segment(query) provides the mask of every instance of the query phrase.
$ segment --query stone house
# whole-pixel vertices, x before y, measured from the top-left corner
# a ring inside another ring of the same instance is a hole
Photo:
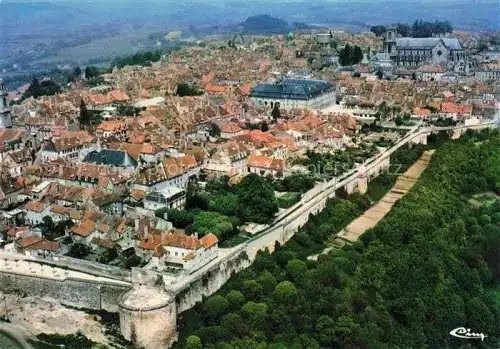
[[[61,249],[61,245],[57,242],[48,240],[36,235],[31,236],[17,240],[15,243],[18,253],[24,254],[28,256],[39,257],[44,257],[56,255]]]
[[[251,151],[246,145],[240,142],[227,142],[216,148],[214,154],[209,159],[203,170],[207,175],[217,177],[226,175],[230,177],[240,175],[244,176],[248,173],[247,162],[248,157]]]
[[[140,249],[146,250],[153,254],[147,268],[159,270],[181,270],[187,273],[192,273],[218,257],[218,240],[216,236],[210,233],[199,239],[197,234],[193,235],[178,234],[169,232],[160,234],[145,236],[139,245]]]
[[[279,178],[283,177],[284,172],[285,168],[285,161],[281,159],[277,159],[269,157],[262,155],[254,155],[249,155],[247,164],[249,173],[254,173],[260,176],[266,177]]]

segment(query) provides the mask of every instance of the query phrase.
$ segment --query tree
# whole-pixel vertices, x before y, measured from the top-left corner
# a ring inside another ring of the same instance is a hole
[[[399,114],[394,120],[396,125],[399,126],[403,125],[404,121],[403,123],[403,119]]]
[[[207,233],[212,233],[216,235],[221,240],[225,238],[232,232],[234,228],[233,223],[237,223],[230,217],[221,214],[216,212],[208,211],[200,211],[195,214],[193,223],[190,227],[190,231],[199,233],[203,235]]]
[[[363,54],[361,49],[358,45],[352,46],[347,43],[344,47],[344,48],[340,50],[339,55],[339,63],[343,66],[347,66],[357,64],[363,59]]]
[[[281,281],[276,287],[273,293],[273,297],[279,302],[283,304],[290,304],[294,303],[297,299],[298,295],[298,291],[294,284],[292,282],[288,281]]]
[[[128,105],[120,105],[117,107],[117,111],[118,115],[125,116],[135,116],[139,115],[140,112],[146,108],[140,108]]]
[[[74,243],[70,248],[69,253],[68,251],[68,256],[76,258],[83,258],[90,254],[91,250],[90,247],[81,243]]]
[[[215,123],[211,123],[209,132],[210,136],[215,137],[220,137],[221,131],[220,127]]]
[[[372,26],[369,30],[377,36],[382,36],[386,31],[386,27],[382,25],[375,25],[377,26]]]
[[[184,349],[201,349],[203,348],[201,340],[198,336],[192,335],[186,339],[186,343],[184,347]]]
[[[491,223],[491,219],[488,214],[484,214],[480,216],[478,220],[480,224],[484,226],[485,225]]]
[[[193,212],[184,210],[173,209],[169,209],[163,208],[165,209],[160,209],[155,212],[156,217],[164,218],[164,214],[166,213],[168,221],[172,222],[175,228],[183,229],[192,224],[194,220],[194,216]]]
[[[141,258],[135,254],[134,254],[131,256],[127,257],[127,258],[124,263],[124,267],[127,269],[131,269],[131,268],[140,266],[142,263],[143,262]]]
[[[52,218],[49,216],[44,216],[42,220],[41,229],[42,235],[46,237],[50,240],[51,240],[57,237],[55,233],[55,225]]]
[[[230,313],[223,318],[222,322],[222,326],[225,328],[234,336],[241,338],[245,337],[249,332],[248,326],[239,314],[234,313]]]
[[[61,90],[60,86],[52,80],[44,80],[40,83],[36,77],[34,77],[32,83],[23,95],[23,98],[27,98],[32,97],[37,98],[41,96],[50,96],[60,92]]]
[[[39,82],[37,78],[35,77],[34,77],[27,91],[26,90],[26,94],[29,98],[29,96],[33,96],[34,98],[38,98],[41,94],[41,87]]]
[[[199,90],[197,86],[193,86],[189,84],[185,83],[178,83],[176,86],[176,95],[180,97],[189,96],[199,96],[203,94],[203,92]]]
[[[276,123],[279,118],[281,118],[280,108],[279,107],[279,103],[275,103],[271,112],[271,116],[272,116],[274,122]]]
[[[236,216],[238,213],[240,205],[238,195],[231,193],[220,193],[222,194],[210,195],[208,199],[208,209],[211,211],[215,211],[227,216]]]
[[[299,259],[295,258],[295,259],[289,261],[286,266],[286,272],[288,277],[292,280],[296,282],[303,278],[307,270],[307,268],[306,263]]]
[[[99,77],[99,71],[97,67],[91,66],[87,66],[85,70],[85,78],[88,80]]]
[[[315,181],[313,177],[309,175],[298,173],[294,173],[289,176],[285,177],[280,183],[281,187],[279,191],[283,191],[294,192],[304,193],[313,188],[315,184]]]
[[[80,79],[82,75],[82,71],[80,67],[78,66],[76,66],[73,70],[68,77],[68,82],[72,82]]]
[[[255,174],[249,174],[237,185],[236,192],[239,198],[240,205],[240,216],[243,221],[246,221],[258,223],[267,223],[271,221],[278,210],[278,206],[273,187],[263,178]]]
[[[228,303],[231,310],[239,310],[245,301],[245,298],[243,294],[239,291],[236,290],[232,290],[226,295],[226,299]]]
[[[257,329],[265,327],[265,321],[267,314],[268,307],[266,303],[258,303],[250,301],[242,306],[241,311],[242,315],[248,320],[252,327]]]
[[[82,98],[80,105],[79,124],[80,129],[83,129],[89,125],[91,120],[90,114],[85,103],[83,99]]]
[[[106,249],[98,256],[98,262],[100,263],[107,264],[112,261],[116,258],[118,257],[118,252],[116,247],[114,245],[112,248]]]
[[[360,47],[355,45],[352,60],[352,64],[356,64],[362,61],[363,57],[363,53]]]
[[[157,50],[155,51],[139,52],[133,55],[128,56],[115,59],[112,63],[110,67],[116,67],[121,68],[127,66],[134,65],[147,66],[151,66],[153,62],[156,62],[162,59],[163,54],[163,50]],[[153,37],[157,36],[153,34]],[[160,39],[163,37],[162,34]]]
[[[223,296],[219,295],[215,295],[208,298],[203,305],[203,311],[204,315],[208,321],[208,322],[213,324],[228,310],[229,304],[227,300]]]
[[[75,76],[75,78],[79,78],[81,76],[82,72],[81,68],[78,66],[74,68],[73,72],[73,76]]]
[[[451,25],[448,21],[441,21],[429,22],[421,20],[417,20],[413,23],[412,30],[412,37],[430,37],[434,34],[441,34],[450,33],[454,30]]]
[[[368,234],[370,238],[320,256],[318,261],[306,261],[306,267],[296,262],[322,250],[326,239],[342,229],[367,208],[362,195],[352,195],[344,199],[328,200],[323,211],[310,219],[288,242],[272,255],[264,251],[259,252],[252,266],[229,280],[228,289],[241,289],[259,298],[245,303],[238,312],[243,296],[236,293],[233,313],[221,317],[222,326],[212,326],[203,321],[193,329],[207,348],[281,348],[286,343],[291,349],[314,348],[450,348],[459,342],[454,337],[441,335],[460,324],[487,333],[489,342],[496,343],[498,316],[495,289],[500,269],[500,228],[497,224],[500,211],[500,202],[474,207],[469,200],[472,195],[483,192],[498,183],[500,138],[470,132],[457,141],[444,140],[428,146],[416,145],[401,148],[391,155],[391,162],[401,164],[403,172],[430,146],[437,148],[429,165],[412,189]],[[270,295],[268,290],[277,280],[277,284]],[[225,298],[231,304],[229,294]]]
[[[347,346],[353,341],[359,329],[359,325],[351,317],[347,316],[340,316],[337,320],[335,324],[335,332],[337,339],[341,345]]]
[[[266,270],[261,273],[258,279],[259,284],[262,286],[262,289],[265,294],[271,294],[275,288],[277,284],[277,282],[275,278],[270,272]]]
[[[344,47],[344,48],[340,50],[339,55],[339,63],[343,66],[351,65],[351,57],[352,55],[351,50],[351,46],[347,43]]]
[[[261,130],[262,132],[266,132],[269,131],[269,127],[267,123],[268,122],[263,121],[265,122],[262,122],[261,126]]]
[[[408,37],[411,36],[411,28],[408,24],[402,23],[398,23],[396,26],[396,30],[400,35],[404,37]]]
[[[255,299],[259,299],[262,296],[263,292],[263,288],[261,284],[260,284],[255,280],[245,280],[243,283],[243,289],[247,298],[257,300]]]
[[[318,334],[317,337],[321,345],[329,346],[333,344],[336,337],[335,336],[335,321],[330,317],[325,315],[321,315],[317,320],[315,328]]]

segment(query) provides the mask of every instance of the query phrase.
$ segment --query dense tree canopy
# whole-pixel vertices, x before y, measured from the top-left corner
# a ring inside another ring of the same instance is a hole
[[[407,24],[403,23],[399,23],[395,24],[396,30],[401,36],[406,37],[430,37],[434,34],[444,34],[453,32],[453,28],[448,21],[436,21],[432,22],[420,20],[416,20],[411,27]],[[387,26],[381,25],[374,25],[369,30],[378,36],[382,36],[387,30]]]
[[[32,82],[29,87],[24,94],[23,97],[26,98],[32,97],[37,98],[41,96],[50,96],[55,94],[61,91],[60,85],[51,80],[44,80],[40,83],[37,78],[34,78]]]
[[[278,208],[277,202],[272,185],[263,178],[255,174],[249,174],[237,185],[236,190],[239,198],[240,206],[241,218],[245,221],[260,223],[269,223],[277,212]]]
[[[87,66],[85,69],[85,78],[89,80],[95,78],[99,77],[100,73],[98,68],[94,66]]]
[[[261,251],[251,268],[232,277],[218,294],[225,297],[228,305],[216,309],[227,309],[216,315],[223,320],[215,325],[205,320],[204,305],[199,306],[190,311],[192,318],[199,318],[198,326],[181,334],[180,349],[188,335],[198,336],[204,348],[450,348],[464,344],[448,334],[451,329],[461,326],[483,332],[489,336],[483,343],[477,342],[483,348],[498,348],[500,320],[498,310],[500,271],[500,200],[473,206],[469,199],[473,195],[496,190],[500,179],[500,135],[495,135],[466,135],[459,142],[445,141],[440,145],[427,169],[413,188],[376,227],[363,235],[361,241],[321,256],[317,262],[307,260],[307,256],[321,250],[327,238],[341,229],[367,207],[359,196],[329,201],[319,216],[311,216],[307,224],[284,246],[278,248],[273,255]],[[413,154],[398,156],[403,163],[413,158]]]
[[[440,21],[436,20],[435,22],[424,21],[422,20],[418,20],[413,23],[411,32],[413,37],[430,37],[436,34],[442,34],[450,33],[454,30],[451,25],[448,21]]]
[[[352,46],[350,44],[346,44],[344,48],[339,51],[339,61],[342,66],[345,66],[352,65],[360,63],[363,58],[363,54],[361,49],[360,47],[356,45]]]
[[[158,61],[162,58],[162,53],[161,49],[156,51],[140,52],[130,56],[122,57],[115,59],[110,66],[114,67],[115,66],[119,68],[126,66],[132,65],[151,66],[151,64]]]
[[[176,95],[181,97],[188,96],[198,96],[203,94],[203,90],[202,92],[197,86],[186,83],[178,83],[176,86]]]

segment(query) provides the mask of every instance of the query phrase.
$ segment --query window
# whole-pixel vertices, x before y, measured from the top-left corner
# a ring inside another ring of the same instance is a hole
[[[440,50],[438,50],[437,53],[438,56],[440,56],[444,53]]]

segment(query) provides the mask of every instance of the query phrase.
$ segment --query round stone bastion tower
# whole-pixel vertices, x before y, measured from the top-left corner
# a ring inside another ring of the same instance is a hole
[[[120,326],[121,332],[125,339],[133,342],[146,349],[165,349],[170,347],[177,339],[176,316],[177,318],[175,297],[167,292],[164,287],[159,276],[155,274],[150,274],[138,269],[132,271],[132,279],[133,287],[122,295],[119,302],[119,306]]]

